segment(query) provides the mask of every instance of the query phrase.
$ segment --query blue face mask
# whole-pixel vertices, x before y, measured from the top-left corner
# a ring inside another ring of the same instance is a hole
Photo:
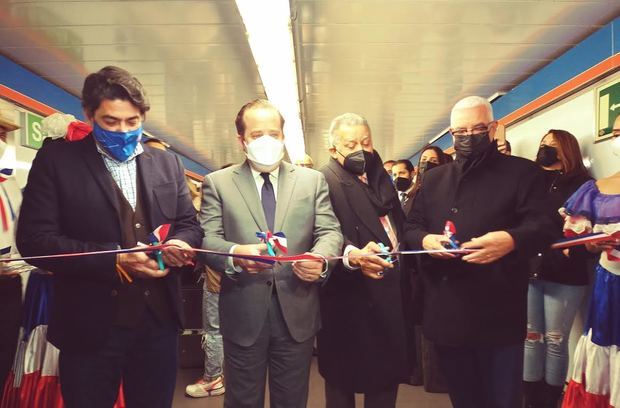
[[[126,161],[134,152],[138,143],[140,142],[143,130],[142,126],[134,130],[126,132],[119,132],[106,130],[102,128],[93,120],[93,135],[98,143],[113,157],[119,161],[122,162]]]

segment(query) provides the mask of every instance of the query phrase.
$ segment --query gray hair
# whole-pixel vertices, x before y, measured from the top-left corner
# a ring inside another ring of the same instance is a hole
[[[468,96],[458,101],[453,107],[451,111],[450,119],[450,123],[452,126],[455,111],[483,106],[485,107],[488,112],[490,121],[493,121],[493,110],[492,106],[487,99],[479,96]]]
[[[370,130],[367,120],[363,116],[353,113],[345,113],[340,115],[333,119],[330,125],[328,137],[329,148],[335,146],[336,138],[335,132],[343,125],[350,126],[365,126]]]

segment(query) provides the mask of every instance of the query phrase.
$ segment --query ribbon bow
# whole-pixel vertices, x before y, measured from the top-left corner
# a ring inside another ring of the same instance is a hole
[[[458,249],[459,247],[458,242],[456,238],[456,228],[453,222],[449,220],[445,222],[444,232],[444,236],[449,240],[449,244],[452,249]]]
[[[150,245],[154,246],[161,245],[166,239],[170,230],[171,224],[163,224],[155,229],[149,236]],[[160,270],[164,270],[165,266],[163,261],[162,252],[161,250],[157,250],[152,252],[158,263]]]
[[[273,233],[270,231],[265,232],[257,232],[256,235],[261,241],[267,245],[267,251],[270,256],[276,256],[275,248],[279,249],[282,253],[286,254],[288,253],[287,244],[287,240],[285,234],[281,232]]]

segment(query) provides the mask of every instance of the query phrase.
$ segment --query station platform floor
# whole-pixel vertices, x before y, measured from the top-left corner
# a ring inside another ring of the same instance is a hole
[[[179,369],[177,376],[176,387],[173,405],[174,408],[223,408],[224,396],[201,398],[195,399],[184,395],[185,386],[194,381],[202,374],[200,369]],[[400,385],[398,395],[397,404],[397,408],[413,407],[420,408],[450,408],[451,405],[447,394],[436,394],[426,393],[421,386]],[[318,372],[316,358],[313,358],[311,369],[309,392],[308,408],[325,408],[323,379]],[[356,407],[363,408],[363,395],[356,395]],[[267,393],[265,406],[268,407],[268,393]]]

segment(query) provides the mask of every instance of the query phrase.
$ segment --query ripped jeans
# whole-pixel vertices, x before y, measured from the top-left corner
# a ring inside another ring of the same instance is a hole
[[[528,291],[528,319],[527,336],[524,346],[524,381],[533,382],[545,380],[551,386],[562,386],[566,378],[568,367],[568,346],[569,334],[577,311],[579,307],[587,286],[575,286],[556,283],[543,280],[530,280]]]
[[[222,337],[219,328],[219,293],[208,292],[205,284],[203,294],[203,309],[202,313],[204,334],[202,340],[202,347],[205,352],[205,364],[204,379],[210,381],[222,375],[223,369],[223,346]]]

